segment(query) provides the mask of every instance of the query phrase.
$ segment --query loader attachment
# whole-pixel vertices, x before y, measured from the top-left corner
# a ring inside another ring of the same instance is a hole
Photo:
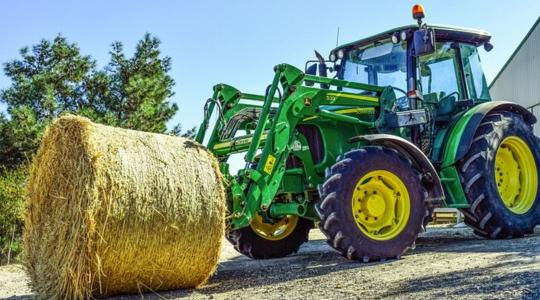
[[[222,171],[228,175],[230,204],[232,215],[232,227],[237,228],[247,226],[257,212],[269,221],[277,217],[291,214],[313,219],[317,218],[313,205],[317,198],[316,185],[322,183],[324,170],[347,145],[336,147],[325,145],[328,151],[322,154],[322,161],[314,162],[312,153],[318,146],[310,145],[306,137],[309,126],[313,126],[312,132],[320,132],[321,126],[342,126],[348,128],[347,135],[353,136],[356,132],[374,130],[381,121],[376,119],[381,97],[385,97],[385,103],[393,103],[395,97],[392,89],[305,74],[295,67],[286,64],[276,65],[273,81],[264,95],[247,94],[225,84],[215,85],[213,97],[208,100],[205,111],[205,117],[196,138],[198,142],[204,142],[212,114],[217,110],[217,119],[207,141],[207,147],[220,159]],[[226,162],[231,154],[245,153],[244,159],[245,167],[234,176],[228,173],[230,165]],[[324,131],[320,144],[332,141],[331,132]],[[307,86],[305,82],[329,85],[329,90]],[[343,88],[358,90],[358,93],[344,92]],[[282,200],[278,202],[273,201],[279,193]],[[301,161],[300,165],[294,166],[294,160]],[[282,183],[284,176],[288,179],[286,184]],[[336,145],[344,142],[335,140]]]

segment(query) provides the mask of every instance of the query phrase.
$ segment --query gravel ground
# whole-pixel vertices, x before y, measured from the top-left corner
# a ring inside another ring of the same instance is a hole
[[[252,260],[237,254],[226,241],[218,271],[204,287],[194,290],[182,290],[140,295],[115,297],[114,299],[173,299],[187,297],[195,299],[300,299],[309,298],[356,299],[391,298],[414,299],[440,298],[501,299],[540,299],[540,227],[533,236],[515,240],[486,240],[475,237],[468,228],[431,228],[417,240],[417,248],[398,260],[366,264],[347,261],[327,246],[321,233],[316,230],[312,231],[310,242],[304,245],[298,254],[281,259],[263,260]],[[17,299],[34,298],[27,284],[27,278],[19,265],[0,267],[0,298]]]

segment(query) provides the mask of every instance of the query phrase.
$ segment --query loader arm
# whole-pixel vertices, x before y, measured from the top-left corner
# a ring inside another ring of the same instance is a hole
[[[332,111],[332,107],[370,108],[379,109],[381,97],[396,99],[391,87],[385,88],[340,80],[309,75],[288,64],[279,64],[274,69],[274,78],[265,96],[245,94],[227,85],[219,85],[214,88],[214,95],[209,101],[208,109],[197,136],[197,141],[203,142],[208,121],[215,107],[219,107],[221,118],[227,120],[251,106],[244,103],[240,100],[248,100],[262,102],[257,108],[259,113],[253,133],[245,136],[233,137],[223,140],[219,136],[225,125],[218,120],[207,144],[208,148],[219,157],[224,158],[233,153],[247,151],[244,159],[246,163],[245,168],[239,171],[238,176],[227,176],[232,215],[232,228],[246,227],[257,212],[269,221],[273,218],[289,214],[293,214],[315,219],[316,215],[311,202],[272,203],[286,172],[285,163],[297,138],[296,129],[299,122],[314,118],[331,120],[341,123],[352,124],[374,130],[377,122],[362,120],[358,118]],[[333,89],[323,89],[305,86],[304,81],[335,87]],[[357,94],[340,91],[344,87],[361,90],[365,93]],[[281,98],[275,96],[280,87],[283,92]],[[222,171],[228,173],[227,165],[222,163]]]

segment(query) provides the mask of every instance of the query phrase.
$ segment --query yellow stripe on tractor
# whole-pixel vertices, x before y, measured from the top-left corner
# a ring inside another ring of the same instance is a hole
[[[332,112],[339,114],[357,114],[370,113],[374,112],[374,108],[368,107],[370,108],[354,108],[342,109],[334,111]],[[301,121],[307,121],[319,118],[319,116],[310,116],[312,117],[305,118]]]
[[[327,97],[338,97],[351,99],[367,101],[376,102],[380,101],[379,100],[379,98],[371,96],[363,95],[357,95],[346,93],[326,93]]]

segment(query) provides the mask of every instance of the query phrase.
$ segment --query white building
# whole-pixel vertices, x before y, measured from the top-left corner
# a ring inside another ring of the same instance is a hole
[[[508,100],[517,102],[523,106],[528,108],[533,112],[540,122],[540,31],[540,17],[535,23],[506,63],[499,72],[490,85],[490,92],[493,100]],[[540,124],[535,124],[535,134],[540,137]]]

